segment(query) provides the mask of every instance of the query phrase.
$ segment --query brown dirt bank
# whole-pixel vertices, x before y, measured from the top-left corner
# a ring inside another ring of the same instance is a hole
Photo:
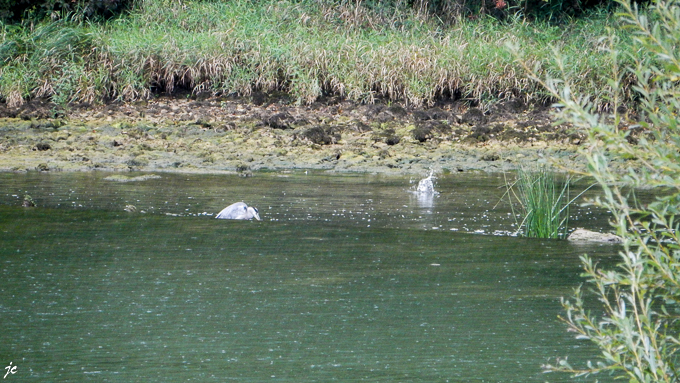
[[[429,109],[410,109],[395,105],[360,105],[332,98],[309,106],[293,106],[283,98],[256,95],[247,99],[227,98],[192,99],[187,97],[161,98],[134,104],[115,103],[103,106],[73,105],[66,110],[38,99],[12,110],[0,103],[0,171],[74,171],[97,170],[119,171],[238,172],[246,174],[259,170],[277,170],[298,168],[325,169],[342,172],[366,172],[422,174],[429,169],[446,172],[474,170],[498,171],[542,163],[558,168],[583,169],[584,159],[576,152],[585,135],[564,126],[554,126],[549,107],[528,107],[517,101],[498,104],[485,111],[458,103],[441,104]]]

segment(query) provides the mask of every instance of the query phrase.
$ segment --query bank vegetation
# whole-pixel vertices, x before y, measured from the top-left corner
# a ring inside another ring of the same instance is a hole
[[[520,6],[512,9],[502,0],[490,8],[506,10],[500,17],[489,12],[450,12],[447,20],[414,6],[384,5],[380,3],[273,0],[258,1],[238,0],[228,2],[176,0],[140,0],[116,17],[95,21],[70,13],[48,16],[41,20],[3,21],[0,25],[0,100],[14,108],[33,98],[48,98],[58,104],[143,100],[162,94],[180,94],[248,97],[256,92],[287,94],[297,104],[309,104],[329,96],[335,96],[362,103],[393,102],[415,107],[431,105],[439,99],[462,100],[483,105],[510,98],[533,102],[545,102],[554,99],[542,86],[526,75],[526,71],[506,48],[507,43],[519,47],[526,63],[542,77],[568,76],[573,79],[573,90],[589,96],[600,106],[610,106],[611,85],[606,80],[613,56],[604,53],[613,43],[618,51],[630,51],[632,42],[610,10],[593,10],[579,17],[529,18]],[[617,89],[622,99],[633,100],[633,76],[626,75]],[[555,49],[566,58],[560,65],[555,59]],[[617,38],[607,41],[599,38],[611,31]],[[631,58],[620,56],[618,66]]]

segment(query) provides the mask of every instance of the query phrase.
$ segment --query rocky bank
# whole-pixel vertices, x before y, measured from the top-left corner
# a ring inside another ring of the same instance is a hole
[[[414,109],[388,104],[362,105],[339,99],[326,99],[308,106],[296,106],[284,97],[257,94],[247,98],[223,98],[161,97],[133,104],[113,103],[105,105],[73,105],[63,108],[42,100],[34,100],[14,110],[0,104],[0,171],[111,171],[236,172],[246,176],[260,170],[278,170],[298,168],[321,169],[340,172],[365,172],[423,174],[429,169],[444,173],[474,170],[501,171],[543,163],[556,169],[583,169],[585,160],[578,154],[579,145],[586,139],[584,134],[564,125],[555,125],[550,107],[530,107],[517,101],[504,102],[483,110],[462,102],[440,103],[428,109]]]

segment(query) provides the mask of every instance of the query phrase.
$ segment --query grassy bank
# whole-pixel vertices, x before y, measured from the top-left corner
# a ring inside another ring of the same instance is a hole
[[[263,1],[255,2],[240,0],[224,3],[160,0],[144,0],[127,16],[101,24],[62,21],[22,26],[2,25],[0,47],[0,98],[10,106],[16,106],[33,97],[49,97],[58,103],[145,99],[159,93],[185,90],[194,93],[250,95],[254,91],[289,93],[297,103],[310,103],[325,95],[334,95],[369,103],[381,98],[414,106],[426,105],[439,98],[467,98],[488,102],[500,99],[520,97],[530,101],[541,101],[548,97],[541,87],[526,77],[523,69],[504,46],[509,42],[520,47],[529,65],[545,76],[575,79],[574,91],[597,98],[606,93],[606,80],[613,66],[612,57],[603,51],[608,45],[598,39],[608,27],[617,28],[613,17],[601,13],[558,26],[519,19],[502,22],[489,18],[463,19],[447,26],[409,10],[389,9],[369,9],[352,4],[330,6],[320,2]],[[622,31],[615,43],[620,51],[626,51],[630,40]],[[562,74],[551,46],[558,47],[566,59]]]

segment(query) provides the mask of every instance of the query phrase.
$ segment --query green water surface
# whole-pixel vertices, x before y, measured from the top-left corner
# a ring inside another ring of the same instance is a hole
[[[6,381],[205,382],[545,382],[574,381],[567,375],[542,373],[541,365],[567,354],[574,365],[596,356],[598,351],[570,335],[556,317],[563,312],[558,301],[581,282],[578,256],[586,252],[597,255],[604,263],[615,260],[616,246],[576,246],[565,241],[526,239],[506,235],[514,229],[508,206],[495,206],[503,192],[499,175],[470,174],[441,177],[436,185],[440,193],[429,201],[418,200],[410,191],[415,185],[407,178],[358,175],[295,174],[261,174],[251,177],[160,174],[160,179],[123,183],[104,180],[107,174],[0,174],[0,283],[0,362],[18,367]],[[242,200],[259,207],[262,222],[216,220],[211,216],[229,203]],[[583,208],[574,213],[574,221],[586,225],[602,224],[607,217]],[[39,206],[35,208],[20,208],[24,194],[30,194]],[[137,212],[124,212],[125,205],[135,205]]]

